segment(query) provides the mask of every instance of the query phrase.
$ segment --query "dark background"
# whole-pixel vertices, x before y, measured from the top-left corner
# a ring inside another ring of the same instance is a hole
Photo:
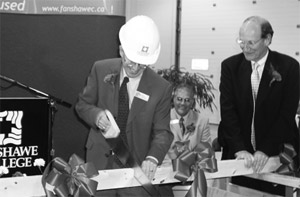
[[[125,17],[117,16],[100,15],[96,16],[86,15],[39,15],[5,14],[0,14],[0,40],[1,44],[0,59],[0,74],[16,81],[20,83],[53,96],[71,104],[71,109],[57,102],[55,106],[57,110],[52,117],[54,119],[52,129],[52,146],[55,151],[54,157],[61,157],[66,160],[74,153],[85,159],[85,144],[88,132],[88,128],[76,115],[74,108],[79,93],[85,84],[86,79],[93,64],[96,60],[115,57],[119,57],[118,48],[119,44],[118,33],[120,28],[125,22]],[[0,97],[33,97],[37,96],[28,91],[24,88],[17,86],[5,89],[1,87],[7,87],[11,84],[4,80],[0,79],[1,92]]]

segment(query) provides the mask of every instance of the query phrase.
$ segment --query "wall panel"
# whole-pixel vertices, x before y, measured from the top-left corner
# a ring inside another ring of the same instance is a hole
[[[222,60],[234,54],[241,52],[240,47],[234,42],[238,36],[239,27],[246,18],[252,15],[259,15],[269,20],[273,27],[275,33],[273,39],[270,49],[290,55],[300,62],[300,0],[236,0],[188,0],[186,1],[182,0],[182,22],[180,67],[184,67],[189,71],[194,72],[194,71],[213,76],[212,80],[216,88],[215,95],[216,96],[215,103],[218,108],[212,113],[207,110],[203,110],[203,113],[207,114],[210,118],[211,123],[219,124],[220,118],[219,96],[220,70],[220,65]],[[209,70],[191,70],[191,62],[192,58],[209,59]]]

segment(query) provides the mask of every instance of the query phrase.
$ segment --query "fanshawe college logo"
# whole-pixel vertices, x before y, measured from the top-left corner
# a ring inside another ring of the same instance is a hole
[[[12,169],[32,167],[33,165],[33,157],[36,157],[38,154],[38,146],[32,145],[27,146],[27,145],[22,144],[22,135],[24,135],[22,123],[23,115],[24,117],[24,112],[20,110],[21,111],[11,111],[0,111],[0,124],[1,128],[0,133],[0,165]]]
[[[22,125],[23,111],[3,111],[5,112],[0,112],[0,123],[4,121],[11,123],[10,131],[8,133],[4,133],[0,132],[0,146],[3,145],[12,144],[17,145],[21,145],[22,139]]]

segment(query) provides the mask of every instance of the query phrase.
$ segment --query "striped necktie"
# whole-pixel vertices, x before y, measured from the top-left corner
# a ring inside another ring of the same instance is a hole
[[[251,76],[251,82],[253,98],[253,114],[251,128],[251,142],[254,149],[255,151],[256,149],[255,132],[254,124],[255,108],[255,104],[259,87],[260,79],[259,75],[258,68],[260,65],[256,63],[254,63],[252,67],[253,68]]]

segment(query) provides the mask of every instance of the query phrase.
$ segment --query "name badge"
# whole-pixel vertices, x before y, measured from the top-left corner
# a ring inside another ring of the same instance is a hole
[[[171,124],[179,124],[179,119],[173,119],[175,120],[171,120],[170,123]]]
[[[136,97],[147,102],[149,99],[149,95],[147,95],[141,92],[137,91],[136,92],[135,98]]]

